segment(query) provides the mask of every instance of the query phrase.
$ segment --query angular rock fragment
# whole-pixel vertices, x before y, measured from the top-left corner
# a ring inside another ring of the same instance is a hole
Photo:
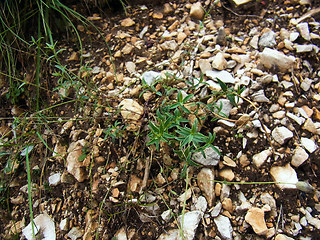
[[[219,217],[214,218],[214,221],[217,227],[218,232],[220,233],[223,238],[224,239],[228,240],[232,240],[233,239],[232,235],[233,229],[230,221],[229,218],[222,215],[217,216]]]
[[[200,189],[204,194],[208,203],[209,207],[212,207],[215,200],[214,181],[214,173],[211,169],[207,168],[202,168],[200,172],[198,173],[197,178],[197,183]]]
[[[286,72],[293,68],[294,66],[295,61],[295,57],[291,56],[287,56],[284,54],[276,50],[271,49],[266,47],[263,51],[261,55],[261,62],[266,68],[270,69],[274,67],[278,68],[280,72]]]
[[[39,215],[33,220],[34,222],[34,234],[37,236],[34,239],[33,235],[32,226],[30,222],[22,231],[23,234],[27,240],[34,240],[41,236],[41,239],[46,240],[55,240],[56,238],[55,226],[54,222],[51,218],[50,216],[45,213]]]
[[[264,214],[265,210],[255,207],[252,208],[251,209],[250,208],[245,217],[245,221],[251,225],[255,233],[259,235],[264,235],[268,237],[271,237],[274,233],[274,228],[268,229],[264,218]]]
[[[294,151],[292,158],[291,163],[293,166],[298,167],[301,165],[307,160],[309,156],[305,150],[301,147],[298,146]]]
[[[194,161],[205,166],[215,166],[219,163],[220,159],[220,156],[215,150],[210,147],[209,147],[204,150],[205,156],[205,158],[201,152],[196,152],[198,153],[193,154],[192,159]]]
[[[298,181],[297,174],[294,169],[289,165],[291,164],[288,164],[284,166],[275,166],[271,168],[270,172],[272,177],[276,183],[277,186],[281,189],[296,189],[296,185]]]
[[[273,130],[271,134],[275,141],[282,145],[289,139],[293,137],[293,133],[287,128],[283,126],[281,127],[277,127]]]
[[[254,155],[253,158],[253,162],[259,169],[267,159],[271,156],[272,152],[270,149],[266,149],[268,150],[265,150],[259,153]]]
[[[72,142],[69,147],[68,149],[68,153],[69,153],[67,157],[66,162],[67,171],[74,176],[77,180],[77,181],[82,182],[87,179],[87,173],[86,169],[90,164],[90,158],[86,157],[85,154],[85,148],[87,144],[87,140],[81,139],[76,142]]]

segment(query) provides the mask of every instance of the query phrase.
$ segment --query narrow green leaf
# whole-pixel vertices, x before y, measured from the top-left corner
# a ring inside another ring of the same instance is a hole
[[[224,92],[226,92],[228,88],[227,89],[227,85],[218,78],[216,78],[221,88]]]

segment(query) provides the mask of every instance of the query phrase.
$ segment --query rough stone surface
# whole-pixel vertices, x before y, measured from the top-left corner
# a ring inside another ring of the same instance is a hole
[[[192,211],[184,214],[184,216],[180,215],[178,218],[178,221],[181,226],[182,222],[182,217],[183,219],[183,226],[180,227],[182,227],[184,236],[186,240],[190,240],[194,239],[195,233],[196,231],[201,218],[201,212],[199,211]]]
[[[86,169],[90,164],[90,158],[86,157],[84,160],[80,161],[79,160],[82,155],[84,151],[83,150],[86,145],[87,145],[87,141],[83,139],[81,140],[76,141],[78,142],[72,142],[69,147],[68,149],[68,153],[69,153],[67,157],[66,162],[67,171],[74,176],[77,180],[77,181],[82,182],[87,179],[87,173]]]
[[[256,234],[261,235],[266,235],[264,236],[270,235],[270,229],[268,229],[264,218],[264,210],[256,207],[252,207],[254,208],[249,209],[245,217],[245,221],[250,224]]]
[[[280,52],[279,51],[268,48],[265,48],[262,53],[261,56],[261,63],[267,68],[277,67],[281,72],[286,72],[293,68],[295,61],[295,57],[291,56],[287,56]]]
[[[205,156],[205,158],[201,152],[200,152],[193,154],[192,158],[193,160],[194,161],[205,166],[215,166],[219,163],[220,159],[220,155],[214,150],[210,147],[209,147],[204,150]]]
[[[218,232],[221,234],[222,238],[227,240],[231,240],[233,239],[232,235],[233,229],[231,224],[229,218],[222,215],[218,216],[219,217],[214,218],[214,221],[217,227]]]
[[[268,150],[265,150],[259,153],[254,155],[253,158],[253,162],[258,168],[262,166],[265,161],[271,156],[272,152],[270,149],[266,149]]]
[[[200,172],[198,173],[197,178],[197,183],[200,189],[204,194],[205,198],[206,197],[209,207],[212,207],[215,200],[214,181],[214,173],[211,169],[207,168],[202,168]]]
[[[308,138],[302,137],[301,140],[301,144],[309,153],[313,153],[316,149],[317,150],[318,147],[313,140]]]
[[[282,145],[288,140],[293,137],[293,133],[287,128],[282,126],[283,127],[276,127],[272,132],[272,136],[276,142]]]
[[[263,33],[260,38],[258,43],[260,47],[269,47],[271,48],[275,46],[276,45],[275,36],[276,36],[275,32],[271,31],[269,31],[264,33]]]
[[[291,162],[291,165],[295,166],[293,167],[298,167],[304,163],[308,158],[309,157],[308,153],[301,147],[299,146],[294,150]]]
[[[294,169],[289,165],[291,164],[288,164],[284,166],[273,166],[270,171],[271,175],[276,183],[277,186],[281,189],[294,189],[296,188],[296,184],[298,181],[297,174]]]
[[[123,118],[127,120],[131,120],[136,121],[140,119],[144,111],[143,107],[136,101],[132,99],[124,99],[119,103],[119,107],[121,107],[121,114]]]

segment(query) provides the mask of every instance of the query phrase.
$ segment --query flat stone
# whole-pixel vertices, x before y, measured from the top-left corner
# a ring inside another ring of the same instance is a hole
[[[309,27],[307,22],[302,22],[304,23],[300,23],[296,25],[297,30],[299,31],[301,35],[305,40],[310,41],[311,39],[310,33],[309,31]]]
[[[219,202],[216,204],[217,205],[213,207],[211,212],[211,216],[213,217],[217,217],[220,213],[222,208],[222,204],[223,203]]]
[[[300,125],[301,125],[305,122],[305,118],[301,117],[299,117],[293,114],[293,113],[288,112],[287,111],[286,116],[293,120]]]
[[[265,96],[264,91],[263,89],[260,90],[256,92],[257,93],[252,94],[252,97],[253,101],[258,102],[269,102],[270,100]]]
[[[178,218],[178,221],[181,226],[182,224],[182,220],[183,222],[183,226],[180,227],[183,229],[184,239],[189,240],[193,240],[198,226],[201,219],[202,213],[199,211],[192,211],[184,214],[184,216],[180,215]]]
[[[119,104],[120,110],[121,108],[121,113],[122,117],[126,120],[135,121],[139,120],[143,114],[144,110],[142,106],[139,103],[132,99],[123,99]]]
[[[215,166],[219,163],[220,159],[220,155],[213,149],[210,147],[209,147],[204,150],[205,156],[205,157],[203,156],[201,152],[196,152],[198,153],[193,154],[192,159],[194,161],[205,166]]]
[[[229,117],[231,109],[233,108],[233,106],[230,101],[231,100],[225,99],[219,99],[216,103],[217,107],[221,108],[221,109],[219,112],[218,109],[214,109],[215,113],[220,114],[221,114],[221,113],[227,117]]]
[[[150,86],[151,86],[160,78],[161,74],[160,72],[151,71],[147,71],[142,74],[141,79],[143,79],[146,83],[147,84]]]
[[[270,149],[266,149],[268,150],[265,150],[259,153],[254,155],[253,158],[253,162],[259,169],[267,159],[272,155],[272,151]]]
[[[308,223],[312,225],[319,230],[320,228],[320,221],[319,219],[314,217],[307,211],[306,210],[306,215],[305,215],[308,222]]]
[[[177,35],[177,42],[179,46],[186,38],[188,36],[183,32],[179,32]]]
[[[273,196],[268,193],[269,192],[265,192],[261,194],[260,198],[262,202],[262,203],[267,204],[270,206],[271,210],[271,216],[277,217],[276,216],[278,215],[277,210],[276,201]]]
[[[125,65],[127,70],[130,74],[131,74],[135,72],[136,72],[136,66],[134,62],[130,61],[128,63],[127,61]]]
[[[275,38],[276,36],[275,32],[271,31],[266,31],[268,32],[263,33],[260,38],[258,43],[260,47],[269,47],[271,48],[275,46],[276,44]]]
[[[255,233],[259,235],[264,235],[266,234],[268,230],[264,217],[264,210],[261,209],[256,207],[254,207],[247,211],[245,218],[245,221],[251,225]]]
[[[249,43],[250,46],[255,49],[258,49],[259,35],[254,35],[256,36],[253,36]]]
[[[211,70],[213,71],[208,71],[204,74],[208,77],[214,80],[218,79],[225,83],[235,83],[235,79],[234,78],[229,72],[224,70],[220,71],[219,71]]]
[[[41,214],[34,218],[34,233],[38,240],[38,237],[44,240],[56,240],[55,224],[54,222],[48,214],[44,213],[45,214]],[[27,240],[32,240],[37,239],[33,237],[32,225],[31,222],[21,231]]]
[[[279,127],[274,128],[271,134],[275,141],[281,145],[282,145],[288,140],[293,137],[293,133],[287,128],[283,126]]]
[[[205,59],[200,59],[199,61],[199,65],[201,72],[205,74],[207,71],[212,71],[212,68],[210,63],[209,60]]]
[[[232,237],[233,229],[231,223],[228,217],[221,215],[215,218],[214,217],[214,221],[217,227],[218,232],[221,234],[222,238],[227,240],[231,240],[234,238]]]
[[[319,134],[319,130],[317,128],[315,124],[312,120],[313,119],[307,118],[303,126],[302,125],[302,129],[306,130],[314,134],[318,134],[317,135]]]
[[[260,56],[261,58],[261,62],[265,67],[269,69],[273,67],[273,66],[277,66],[281,72],[286,72],[293,68],[294,66],[295,61],[295,57],[291,56],[287,56],[284,54],[276,50],[271,49],[267,47],[263,50],[263,51]]]
[[[315,51],[316,53],[320,50],[319,49],[316,45],[312,44],[307,44],[303,45],[294,45],[294,49],[295,48],[297,53],[302,53]]]
[[[90,157],[85,157],[83,154],[84,153],[84,149],[87,144],[87,140],[81,139],[76,142],[72,142],[69,147],[68,149],[68,153],[69,153],[67,157],[66,162],[67,171],[74,176],[77,180],[77,181],[82,182],[87,179],[87,173],[86,169],[90,164]],[[86,159],[81,159],[82,157],[83,155],[85,158]]]
[[[177,49],[178,45],[176,41],[174,40],[168,40],[170,41],[166,41],[159,46],[164,50],[170,50],[175,51]]]
[[[204,194],[208,203],[209,207],[212,207],[215,200],[214,183],[214,173],[211,169],[207,168],[202,168],[200,172],[198,173],[197,178],[197,183],[200,189]]]
[[[313,153],[318,147],[312,139],[304,138],[306,137],[301,137],[301,144],[309,153]]]
[[[235,175],[232,170],[228,168],[229,169],[224,169],[219,172],[219,176],[222,178],[227,180],[228,181],[232,181],[234,179]]]
[[[123,47],[122,52],[124,55],[130,54],[134,48],[135,47],[128,43]]]
[[[292,42],[294,42],[299,36],[300,35],[299,32],[292,32],[291,34],[290,32],[289,40]]]
[[[206,198],[202,196],[199,196],[197,200],[196,201],[195,206],[194,204],[194,209],[192,207],[192,210],[195,210],[202,211],[200,212],[205,213],[207,208],[207,204],[208,206]]]
[[[130,18],[125,18],[127,19],[123,19],[121,22],[121,26],[124,27],[129,27],[134,25],[136,23]]]
[[[298,181],[297,174],[294,169],[289,165],[291,164],[288,164],[284,166],[273,166],[270,171],[271,175],[275,182],[277,182],[276,185],[281,189],[296,189],[296,184]]]
[[[299,146],[294,150],[292,158],[291,163],[293,166],[298,167],[304,163],[308,158],[309,157],[308,153],[301,147]]]
[[[303,79],[305,80],[300,84],[301,89],[305,90],[303,91],[308,91],[310,89],[311,85],[313,82],[314,81],[308,78]]]
[[[56,173],[52,175],[48,178],[49,186],[57,186],[61,181],[61,173]]]

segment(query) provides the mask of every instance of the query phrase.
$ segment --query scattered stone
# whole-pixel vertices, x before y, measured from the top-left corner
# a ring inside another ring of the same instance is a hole
[[[302,22],[304,23],[300,23],[296,25],[297,30],[299,31],[301,35],[305,40],[310,41],[311,39],[309,29],[308,23],[306,22]]]
[[[206,59],[200,59],[199,61],[199,65],[201,72],[205,74],[207,71],[212,71],[212,68],[210,62]]]
[[[173,12],[173,9],[169,3],[165,3],[164,6],[163,12],[166,16],[167,15]]]
[[[87,147],[87,141],[83,139],[81,139],[76,142],[72,142],[69,147],[68,149],[68,153],[69,153],[67,157],[66,162],[67,171],[74,176],[77,180],[77,181],[82,182],[87,179],[87,173],[86,169],[90,164],[90,156],[88,157],[83,153],[87,152],[85,150],[86,145]]]
[[[130,74],[131,74],[135,72],[136,72],[136,66],[134,62],[130,61],[128,63],[127,61],[125,65],[127,70]]]
[[[147,71],[142,74],[141,79],[142,79],[150,86],[151,86],[160,78],[161,74],[161,73],[153,71]]]
[[[224,116],[229,117],[231,109],[233,108],[233,106],[230,101],[231,100],[225,99],[219,99],[216,103],[217,107],[220,108],[221,108],[219,112],[218,109],[215,109],[215,113],[220,114],[222,114]]]
[[[223,159],[223,164],[230,167],[236,167],[237,165],[235,161],[234,161],[230,158],[226,156],[224,156]]]
[[[252,48],[257,49],[259,48],[258,44],[259,40],[259,35],[254,35],[256,36],[253,36],[249,43]]]
[[[170,41],[166,41],[159,46],[163,49],[161,50],[168,50],[175,51],[178,47],[178,45],[176,41],[174,40],[168,40]]]
[[[170,209],[165,211],[161,214],[161,218],[166,222],[167,222],[171,219],[172,215],[172,211]]]
[[[267,159],[272,155],[272,151],[270,149],[266,149],[268,150],[265,150],[259,153],[254,155],[253,158],[253,162],[259,169]]]
[[[198,20],[202,20],[204,16],[205,13],[203,8],[202,7],[201,2],[197,2],[193,4],[192,5],[190,11],[190,17],[192,17]]]
[[[287,128],[283,126],[279,127],[277,127],[273,130],[271,134],[275,141],[281,145],[282,145],[289,139],[293,137],[293,133]]]
[[[177,201],[182,202],[183,202],[191,198],[192,193],[192,189],[190,188],[188,188],[188,190],[181,194],[177,199]]]
[[[126,18],[121,21],[121,26],[124,27],[129,27],[134,25],[136,23],[130,18]]]
[[[278,215],[277,210],[276,202],[273,196],[266,192],[265,192],[263,193],[262,193],[260,198],[262,202],[262,203],[267,204],[271,207],[271,216],[277,217],[276,216]]]
[[[297,174],[294,169],[289,165],[291,164],[288,164],[283,167],[281,166],[273,166],[270,171],[271,175],[276,183],[277,186],[281,189],[296,189],[296,184],[298,181]]]
[[[251,225],[255,233],[259,235],[264,235],[268,238],[274,235],[274,228],[268,229],[264,218],[264,210],[256,207],[254,207],[249,210],[248,211],[245,217],[245,221]]]
[[[312,139],[307,139],[309,138],[302,137],[301,139],[301,143],[304,148],[310,153],[313,153],[318,147]]]
[[[304,129],[314,134],[317,134],[318,136],[319,132],[315,124],[312,120],[313,119],[307,118],[303,126],[302,125],[302,129]]]
[[[205,166],[215,166],[219,163],[220,159],[220,156],[215,150],[210,147],[209,147],[204,150],[205,156],[205,158],[201,152],[196,152],[198,153],[193,154],[192,159],[194,161]]]
[[[183,32],[179,32],[177,35],[177,42],[179,46],[186,38],[188,36]]]
[[[78,227],[74,227],[68,232],[67,236],[72,240],[77,240],[77,239],[82,237],[83,235],[83,231],[77,228]]]
[[[311,85],[313,82],[311,79],[307,78],[303,79],[305,80],[300,84],[300,86],[304,91],[308,91],[310,89]]]
[[[294,46],[296,50],[297,53],[302,53],[315,51],[316,53],[320,50],[319,49],[316,45],[312,44],[307,44],[303,45],[296,45]]]
[[[48,178],[49,186],[56,186],[60,183],[61,179],[61,173],[56,173],[52,175]]]
[[[204,214],[206,212],[207,206],[208,205],[207,202],[206,198],[202,196],[199,196],[194,206],[194,209],[191,210],[198,210],[202,212]]]
[[[39,215],[33,220],[34,226],[34,233],[37,238],[34,238],[33,235],[32,226],[31,221],[22,231],[23,234],[27,240],[33,240],[38,239],[38,237],[44,240],[55,240],[56,238],[55,226],[54,222],[50,217],[50,216],[45,213]]]
[[[235,175],[231,169],[224,169],[220,171],[219,174],[220,177],[228,181],[232,181],[234,179]]]
[[[287,56],[280,52],[276,50],[271,49],[267,47],[263,50],[263,51],[261,55],[261,62],[265,67],[269,69],[275,66],[282,72],[286,72],[293,68],[295,61],[295,57],[291,56]]]
[[[290,41],[293,42],[298,38],[300,34],[297,32],[291,32],[289,38]]]
[[[276,44],[275,38],[276,36],[275,32],[271,31],[266,31],[268,32],[263,33],[260,38],[259,41],[259,47],[269,47],[271,48],[275,46]]]
[[[222,70],[226,69],[227,65],[227,62],[224,57],[223,53],[220,52],[219,51],[213,59],[212,66],[213,68],[218,70]]]
[[[270,100],[265,96],[264,91],[263,89],[260,90],[256,92],[257,93],[252,94],[252,97],[253,101],[260,102],[269,102]]]
[[[187,240],[193,240],[199,223],[202,215],[200,211],[192,211],[179,216],[178,219],[179,224],[182,225],[181,227],[183,231],[184,237]]]
[[[198,173],[197,178],[197,183],[200,189],[204,194],[207,200],[209,207],[212,207],[215,200],[214,183],[214,173],[211,169],[207,168],[202,168],[200,172]]]
[[[228,72],[224,70],[223,71],[219,71],[211,70],[213,71],[208,71],[204,74],[208,77],[214,80],[218,79],[225,83],[235,83],[235,80],[232,75]]]
[[[238,197],[241,202],[241,205],[240,206],[236,206],[236,212],[241,212],[246,211],[252,207],[251,203],[246,199],[245,195],[241,192],[239,192]]]
[[[314,217],[307,211],[306,212],[305,216],[309,224],[313,225],[315,227],[319,230],[320,228],[320,221],[319,219]]]
[[[299,146],[294,150],[293,155],[291,162],[292,165],[296,167],[299,167],[301,165],[308,159],[309,155],[307,153],[302,147]]]
[[[305,122],[305,118],[301,117],[299,117],[289,112],[288,113],[287,111],[286,116],[290,118],[296,122],[300,125],[301,125]]]
[[[222,203],[220,202],[218,202],[215,207],[212,208],[211,215],[212,217],[216,217],[220,214],[222,207]]]
[[[121,108],[121,113],[122,117],[126,120],[131,120],[136,121],[140,119],[144,112],[144,110],[142,106],[139,103],[132,99],[123,99],[119,104],[120,110]]]
[[[232,237],[233,229],[231,223],[228,217],[226,217],[222,215],[218,216],[219,217],[214,218],[214,221],[217,227],[218,232],[221,234],[222,238],[227,240],[231,240],[234,238]]]
[[[134,48],[135,47],[128,43],[123,47],[122,52],[124,55],[130,54]]]
[[[220,45],[221,46],[225,46],[227,42],[226,35],[226,33],[224,27],[221,26],[218,31],[218,33],[216,39],[216,44]]]

